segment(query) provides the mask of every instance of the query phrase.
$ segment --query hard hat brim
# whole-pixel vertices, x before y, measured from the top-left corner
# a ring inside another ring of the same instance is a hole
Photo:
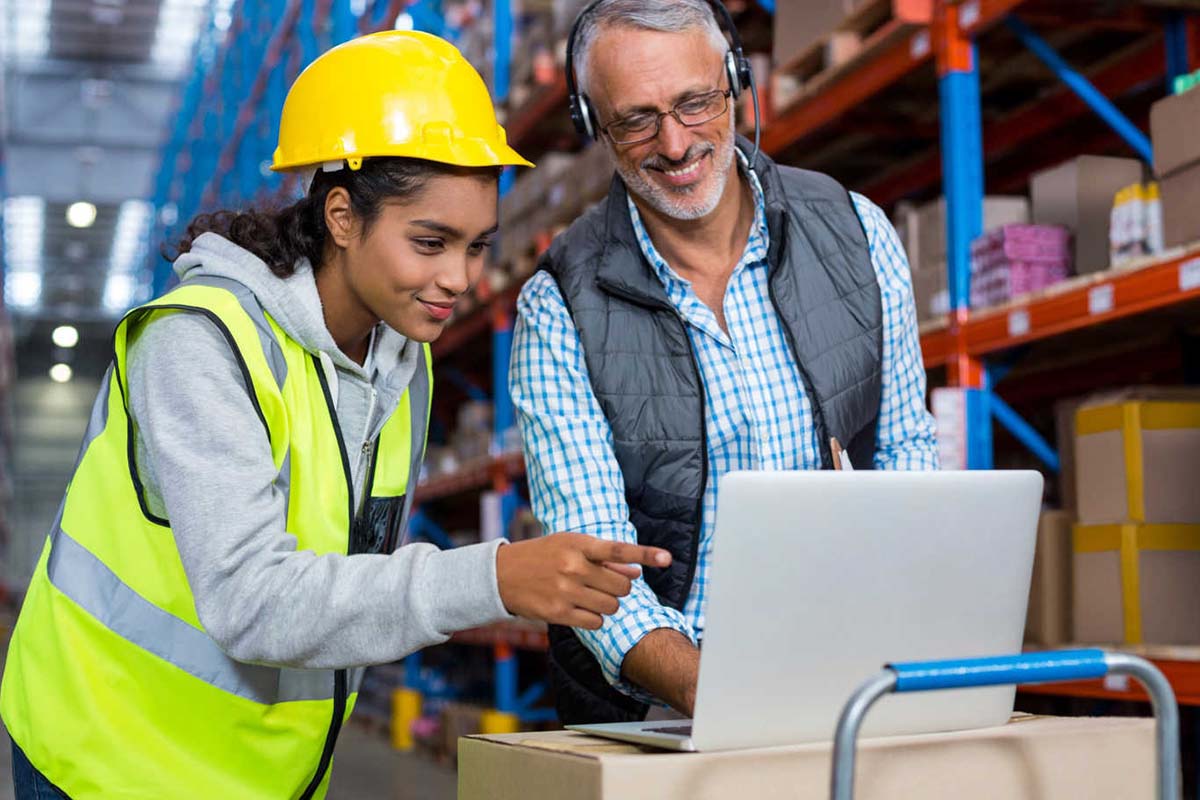
[[[275,161],[271,167],[272,171],[283,172],[305,170],[332,160],[361,159],[377,157],[405,157],[470,168],[513,166],[536,167],[533,163],[524,158],[508,145],[476,139],[470,140],[459,139],[455,141],[433,145],[427,143],[396,145],[385,148],[374,149],[370,152],[356,152],[340,154],[329,154],[324,158],[320,154],[283,160],[277,151]]]

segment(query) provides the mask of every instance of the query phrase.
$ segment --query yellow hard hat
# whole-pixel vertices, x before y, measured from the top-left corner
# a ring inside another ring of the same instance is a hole
[[[322,54],[297,77],[285,100],[272,168],[276,171],[301,170],[343,160],[356,171],[364,158],[388,156],[410,157],[468,167],[533,165],[508,146],[504,129],[498,124],[488,90],[480,75],[452,44],[438,37],[416,31],[385,31],[353,39]]]

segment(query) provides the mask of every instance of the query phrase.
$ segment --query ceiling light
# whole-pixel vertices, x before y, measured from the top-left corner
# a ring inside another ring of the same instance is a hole
[[[52,333],[52,340],[55,345],[62,348],[72,348],[76,346],[79,340],[79,335],[78,331],[75,327],[68,325],[64,325],[55,328]]]
[[[69,365],[64,363],[57,363],[50,368],[49,375],[52,380],[58,383],[67,383],[72,379],[73,371]]]
[[[110,273],[106,280],[102,300],[104,308],[111,313],[122,313],[128,310],[136,301],[140,288],[133,275],[126,273]]]
[[[27,310],[36,308],[40,300],[42,288],[42,274],[35,272],[11,272],[5,276],[5,294],[6,304],[15,309]]]
[[[93,225],[95,221],[97,213],[96,207],[91,203],[84,201],[78,201],[67,207],[66,214],[66,221],[72,226],[78,228],[87,228]]]

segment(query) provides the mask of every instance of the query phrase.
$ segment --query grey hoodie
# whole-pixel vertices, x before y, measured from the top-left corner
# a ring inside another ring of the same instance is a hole
[[[285,497],[273,486],[276,474],[267,439],[231,349],[214,324],[202,316],[187,313],[159,315],[131,331],[128,364],[130,408],[135,428],[136,460],[151,512],[169,519],[201,622],[210,636],[235,660],[300,668],[345,668],[393,661],[423,647],[443,642],[455,631],[510,618],[498,594],[495,564],[499,541],[442,551],[429,544],[410,544],[389,555],[323,555],[297,550],[297,539],[286,530]],[[281,280],[255,255],[217,235],[206,232],[174,264],[181,279],[204,275],[235,279],[250,288],[276,322],[325,367],[350,463],[356,509],[360,506],[371,444],[415,373],[419,347],[382,323],[376,332],[372,375],[341,352],[327,330],[311,266],[302,261],[293,277]]]

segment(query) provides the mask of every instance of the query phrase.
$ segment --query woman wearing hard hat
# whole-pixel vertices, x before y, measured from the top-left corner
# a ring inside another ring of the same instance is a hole
[[[664,566],[667,553],[566,533],[506,546],[490,543],[443,551],[422,543],[399,547],[425,445],[432,375],[428,343],[440,335],[456,301],[479,278],[497,221],[497,180],[502,165],[529,164],[506,144],[482,79],[449,43],[418,32],[386,32],[351,41],[324,54],[299,76],[285,102],[274,169],[306,172],[307,196],[279,212],[222,212],[193,220],[174,266],[182,281],[172,292],[127,314],[115,332],[113,361],[93,413],[75,472],[32,581],[13,636],[0,695],[0,712],[12,736],[17,797],[94,798],[308,798],[324,796],[336,737],[353,705],[364,665],[393,661],[461,630],[521,615],[574,626],[597,627],[629,590],[636,563]]]

